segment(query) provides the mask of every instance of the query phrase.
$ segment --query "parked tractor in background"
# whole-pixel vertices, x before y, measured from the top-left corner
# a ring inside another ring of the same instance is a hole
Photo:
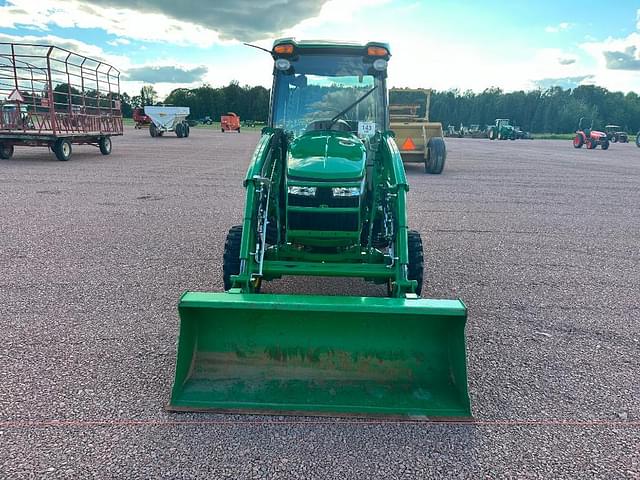
[[[151,119],[144,112],[144,107],[138,107],[133,109],[132,116],[134,123],[135,121],[134,128],[137,129],[141,129],[151,124]]]
[[[533,138],[530,132],[522,130],[519,126],[514,126],[514,127],[516,134],[516,139],[533,139]]]
[[[232,131],[236,131],[240,134],[240,117],[233,112],[229,112],[225,115],[222,114],[220,124],[221,122],[221,133]]]
[[[161,137],[166,132],[174,131],[179,139],[189,137],[190,133],[190,127],[186,119],[190,112],[190,107],[180,107],[165,105],[159,105],[157,106],[144,106],[144,113],[150,118],[151,122],[149,128],[150,137]]]
[[[495,124],[489,127],[487,131],[487,137],[491,140],[505,140],[507,139],[512,140],[516,140],[517,137],[515,128],[510,123],[510,119],[496,119]]]
[[[462,127],[458,130],[454,125],[449,124],[444,131],[444,136],[447,137],[463,138],[464,137],[464,133]]]
[[[587,149],[595,149],[599,144],[602,150],[607,150],[609,147],[609,140],[606,133],[601,131],[593,130],[594,120],[581,117],[578,125],[578,129],[573,140],[573,144],[574,148],[581,148],[584,144]]]
[[[441,123],[429,121],[429,114],[431,90],[423,89],[389,89],[389,106],[390,128],[395,134],[396,143],[399,147],[403,163],[424,163],[426,173],[439,174],[443,171],[446,159],[446,147]],[[417,101],[403,101],[402,97],[407,97],[417,99]]]
[[[383,415],[428,420],[434,417],[469,417],[471,413],[467,388],[464,331],[467,307],[458,299],[422,299],[424,258],[421,234],[408,226],[409,188],[400,151],[389,127],[386,80],[390,55],[387,44],[306,42],[284,39],[276,41],[271,52],[274,62],[268,126],[263,129],[244,179],[246,200],[241,224],[230,227],[224,247],[222,274],[225,292],[185,292],[179,301],[180,329],[174,383],[169,411],[211,411],[308,415]],[[387,297],[332,296],[260,293],[266,282],[288,276],[360,278],[385,287]],[[417,205],[415,211],[424,214],[424,205]]]
[[[606,125],[604,130],[609,140],[613,143],[629,143],[628,133],[622,129],[619,125]]]
[[[477,139],[478,138],[487,138],[487,136],[486,127],[485,127],[481,129],[479,124],[471,124],[467,131],[465,135],[469,137]]]

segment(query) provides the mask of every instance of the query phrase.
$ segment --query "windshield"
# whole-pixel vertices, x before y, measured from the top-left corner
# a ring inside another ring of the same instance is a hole
[[[272,119],[272,125],[290,132],[296,137],[309,130],[315,130],[328,128],[353,132],[361,136],[369,136],[378,131],[385,129],[384,105],[384,83],[383,72],[374,70],[371,63],[365,63],[362,56],[312,55],[307,54],[291,61],[291,68],[285,72],[276,70]],[[343,111],[345,112],[337,119],[334,118]]]

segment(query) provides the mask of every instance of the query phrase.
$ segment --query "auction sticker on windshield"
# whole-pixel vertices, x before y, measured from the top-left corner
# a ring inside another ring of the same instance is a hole
[[[374,135],[376,130],[376,126],[375,122],[367,122],[362,121],[358,122],[358,136],[365,137],[369,137]]]

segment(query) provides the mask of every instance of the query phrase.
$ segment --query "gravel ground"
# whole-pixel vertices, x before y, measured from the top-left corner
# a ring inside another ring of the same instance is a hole
[[[476,424],[462,425],[284,417],[172,414],[163,411],[172,383],[178,322],[176,304],[182,290],[222,290],[221,267],[222,247],[227,228],[240,222],[243,203],[242,179],[258,133],[227,134],[194,128],[190,139],[150,138],[147,132],[128,129],[125,136],[114,140],[114,154],[105,158],[93,147],[76,147],[71,162],[60,163],[44,149],[17,148],[14,160],[0,162],[0,324],[4,337],[0,345],[0,478],[320,478],[640,478],[640,249],[640,148],[613,143],[609,151],[573,150],[569,141],[490,142],[486,140],[450,139],[447,168],[441,176],[426,176],[418,166],[409,166],[411,225],[426,238],[426,296],[463,298],[469,307],[467,338],[470,392]],[[383,295],[381,288],[350,280],[310,282],[297,279],[273,282],[266,291],[341,293]]]

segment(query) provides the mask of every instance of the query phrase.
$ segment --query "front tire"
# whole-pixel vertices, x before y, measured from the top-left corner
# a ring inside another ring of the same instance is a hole
[[[110,155],[112,150],[112,142],[110,138],[111,137],[101,137],[99,141],[99,146],[100,152],[104,155]]]
[[[584,139],[581,134],[576,134],[573,141],[573,146],[578,149],[582,147],[584,143]]]
[[[603,150],[607,150],[609,147],[609,140],[604,140],[601,145],[601,149]]]
[[[11,145],[0,144],[0,159],[4,160],[8,160],[11,159],[14,153],[14,147],[15,146]]]
[[[243,229],[242,225],[237,225],[232,227],[228,232],[224,246],[223,261],[223,276],[224,290],[228,291],[232,286],[231,276],[240,274],[240,249]]]
[[[446,159],[446,145],[442,137],[432,137],[429,141],[427,147],[427,158],[425,161],[425,172],[431,174],[440,174],[443,170]]]
[[[54,145],[54,152],[56,156],[59,161],[68,161],[72,154],[72,147],[70,141],[66,139],[58,139]]]
[[[417,281],[417,286],[415,292],[419,297],[422,291],[424,271],[424,260],[423,245],[420,233],[414,230],[408,230],[408,271],[407,275],[409,280],[413,280]]]

